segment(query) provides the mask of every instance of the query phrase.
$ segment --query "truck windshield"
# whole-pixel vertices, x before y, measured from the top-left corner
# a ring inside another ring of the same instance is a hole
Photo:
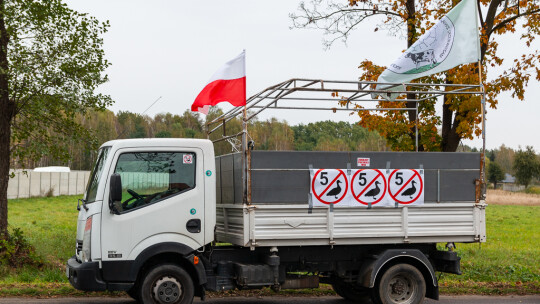
[[[86,194],[84,199],[86,203],[91,203],[96,201],[97,190],[100,180],[102,176],[103,167],[107,157],[110,147],[104,147],[99,150],[97,160],[95,165],[90,175],[90,180],[89,178]]]

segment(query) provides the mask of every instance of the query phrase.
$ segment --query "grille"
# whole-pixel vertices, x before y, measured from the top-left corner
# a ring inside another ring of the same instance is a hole
[[[82,249],[83,245],[83,242],[78,240],[76,242],[76,258],[79,259],[80,253]]]

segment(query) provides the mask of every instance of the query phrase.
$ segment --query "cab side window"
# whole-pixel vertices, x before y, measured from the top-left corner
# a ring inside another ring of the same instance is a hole
[[[187,152],[136,152],[132,153],[124,153],[120,155],[114,172],[120,174],[122,182],[122,202],[118,209],[124,212],[158,202],[164,199],[190,190],[195,188],[195,167],[196,157],[195,153]]]

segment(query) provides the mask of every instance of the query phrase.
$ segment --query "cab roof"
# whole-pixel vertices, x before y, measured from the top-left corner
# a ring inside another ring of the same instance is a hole
[[[213,149],[213,145],[211,141],[207,139],[179,138],[138,138],[136,139],[124,139],[114,140],[108,141],[102,144],[101,147],[109,146],[115,149],[125,148],[144,147],[196,147],[204,149]]]

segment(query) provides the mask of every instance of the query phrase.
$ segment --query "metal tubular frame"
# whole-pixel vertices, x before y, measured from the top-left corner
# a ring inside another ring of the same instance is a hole
[[[485,156],[485,91],[481,81],[479,85],[457,84],[392,83],[364,81],[347,81],[294,78],[269,87],[247,99],[245,107],[237,107],[230,110],[207,123],[206,128],[208,137],[223,126],[224,135],[213,142],[220,141],[234,137],[242,137],[242,150],[244,171],[244,201],[249,204],[251,200],[249,191],[250,185],[250,154],[248,144],[247,124],[260,113],[268,109],[315,110],[346,111],[352,112],[361,111],[408,111],[412,110],[416,112],[415,143],[416,151],[418,151],[418,121],[419,103],[446,95],[476,95],[481,96],[482,118],[482,156]],[[366,107],[362,104],[381,101],[388,102],[415,102],[415,108]],[[233,135],[226,135],[224,124],[242,114],[243,131]],[[416,94],[417,99],[408,99],[390,100],[383,97],[389,93],[402,95],[410,93]],[[278,102],[287,104],[293,102],[298,103],[310,101],[308,106],[301,107],[297,106],[279,106]],[[480,180],[484,183],[485,175],[483,162],[480,166]],[[395,91],[387,91],[388,88],[402,87]],[[334,107],[328,107],[327,102],[334,102]],[[327,97],[330,92],[335,94],[335,98]],[[385,90],[375,88],[379,85],[385,86]],[[357,103],[354,109],[350,107],[351,102]],[[339,105],[339,101],[346,103],[343,107]],[[376,95],[380,96],[384,99],[372,98]]]

